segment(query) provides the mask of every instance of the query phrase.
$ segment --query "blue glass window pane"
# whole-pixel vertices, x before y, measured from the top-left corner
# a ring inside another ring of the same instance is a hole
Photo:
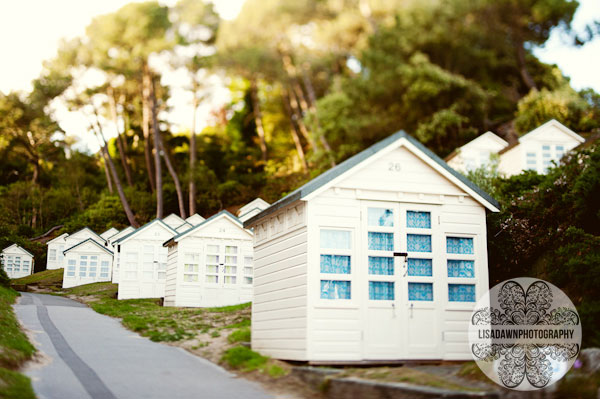
[[[475,302],[475,285],[465,284],[449,284],[448,289],[449,301],[454,302]]]
[[[407,211],[407,227],[410,228],[427,228],[427,229],[431,228],[431,216],[430,212]]]
[[[321,273],[328,273],[347,274],[351,274],[351,256],[335,255],[320,255],[320,269]]]
[[[369,300],[394,300],[395,297],[394,292],[394,282],[369,281]]]
[[[448,277],[457,277],[474,278],[474,261],[462,260],[448,260],[447,265]]]
[[[378,275],[394,275],[394,258],[390,257],[375,257],[369,256],[369,274]]]
[[[408,234],[407,237],[407,248],[409,252],[432,252],[432,244],[430,235]]]
[[[351,299],[351,281],[322,280],[321,281],[321,292],[320,297],[323,299]]]
[[[320,230],[320,248],[339,249],[351,249],[351,231],[335,230]]]
[[[456,254],[474,254],[474,249],[473,238],[455,237],[447,237],[447,253]]]
[[[369,250],[377,250],[392,251],[394,250],[393,237],[393,233],[372,232],[368,232],[368,246]]]
[[[408,276],[432,276],[432,259],[418,259],[408,258]]]
[[[393,209],[377,208],[368,208],[368,226],[393,226]]]
[[[408,290],[409,300],[414,301],[433,301],[433,287],[432,283],[412,283],[408,282]]]

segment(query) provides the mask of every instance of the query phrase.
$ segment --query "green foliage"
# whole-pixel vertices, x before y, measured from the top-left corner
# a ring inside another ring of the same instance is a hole
[[[249,327],[245,327],[240,329],[239,329],[232,332],[228,337],[228,342],[230,343],[243,342],[250,342],[251,338],[251,331]]]
[[[6,273],[3,267],[0,267],[0,287],[9,288],[10,288],[11,280]]]
[[[567,126],[576,131],[589,131],[600,127],[600,119],[598,119],[600,107],[591,103],[584,97],[585,93],[581,95],[571,88],[563,77],[561,86],[553,90],[545,88],[538,90],[534,89],[526,96],[519,101],[515,122],[516,129],[523,134],[530,131],[551,119],[555,119]],[[557,75],[561,73],[555,69]]]
[[[594,146],[565,156],[560,165],[550,170],[545,177],[531,172],[506,180],[498,179],[496,183],[502,207],[502,213],[488,215],[488,239],[490,279],[493,284],[512,277],[525,276],[537,276],[548,280],[564,290],[580,311],[583,329],[583,346],[600,346],[600,335],[595,328],[600,319],[600,298],[596,287],[600,277],[600,204],[597,200],[600,196],[600,147]]]
[[[237,346],[227,350],[223,355],[221,360],[231,367],[236,369],[240,369],[246,372],[255,370],[261,368],[267,362],[268,358],[259,354],[244,346]]]
[[[60,268],[62,269],[46,270],[31,274],[31,275],[12,280],[12,283],[21,285],[34,284],[53,285],[55,284],[62,285],[63,275],[64,269]]]

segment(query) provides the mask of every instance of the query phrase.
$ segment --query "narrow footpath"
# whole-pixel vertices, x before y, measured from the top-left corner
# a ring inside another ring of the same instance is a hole
[[[207,360],[192,355],[182,349],[153,342],[125,329],[118,320],[97,313],[86,306],[70,299],[48,295],[23,293],[18,303],[14,306],[17,316],[23,325],[33,333],[33,343],[42,355],[42,362],[32,364],[24,371],[32,380],[34,390],[40,399],[190,399],[194,398],[211,399],[231,398],[260,399],[272,397],[258,385],[239,378]]]

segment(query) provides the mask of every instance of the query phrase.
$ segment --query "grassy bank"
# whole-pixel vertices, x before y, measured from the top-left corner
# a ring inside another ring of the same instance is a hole
[[[18,294],[14,290],[0,286],[0,397],[8,399],[27,399],[35,397],[29,378],[21,374],[17,371],[24,363],[34,355],[35,349],[22,331],[11,306],[14,302]]]

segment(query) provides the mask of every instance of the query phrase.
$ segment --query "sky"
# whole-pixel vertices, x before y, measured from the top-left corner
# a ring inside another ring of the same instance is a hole
[[[14,90],[28,91],[31,87],[31,80],[36,78],[42,69],[43,60],[53,58],[61,38],[74,38],[83,34],[87,26],[95,16],[113,12],[132,0],[104,0],[100,1],[84,0],[5,0],[0,2],[0,73],[0,91],[7,93]],[[572,47],[556,29],[543,47],[535,49],[535,53],[542,61],[558,65],[576,89],[591,87],[600,93],[600,37],[580,47]],[[190,129],[192,116],[190,96],[182,87],[185,83],[184,71],[173,71],[163,76],[163,84],[172,85],[172,99],[169,105],[175,110],[165,117],[179,130]],[[68,136],[75,136],[79,141],[75,148],[97,152],[98,144],[86,131],[87,121],[80,115],[68,111],[61,103],[55,105],[55,116]],[[580,32],[586,24],[594,20],[600,20],[600,0],[580,0],[580,6],[575,15],[573,27]],[[201,129],[206,123],[212,108],[227,99],[227,91],[216,77],[211,80],[213,89],[212,103],[202,106],[197,115],[197,129]],[[214,0],[216,9],[224,19],[234,19],[245,0]],[[159,0],[162,4],[173,5],[177,0]],[[115,135],[109,128],[106,136]]]

